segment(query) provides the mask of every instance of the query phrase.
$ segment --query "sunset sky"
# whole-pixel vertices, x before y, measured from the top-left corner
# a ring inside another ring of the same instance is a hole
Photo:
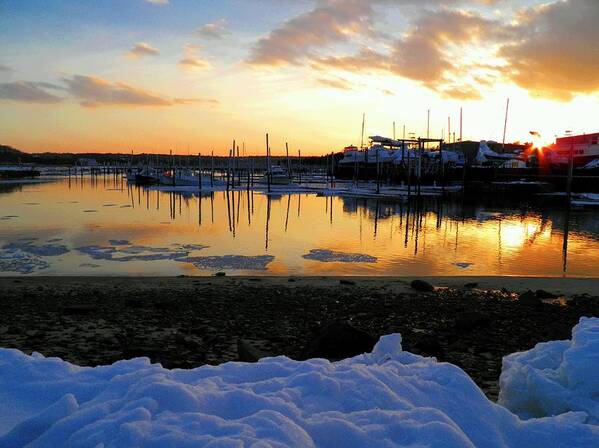
[[[283,153],[286,140],[294,153],[317,154],[360,143],[362,112],[366,113],[366,135],[381,134],[391,136],[394,120],[400,137],[405,124],[407,133],[426,135],[427,108],[431,110],[431,136],[447,135],[448,115],[457,134],[460,106],[464,115],[464,139],[501,140],[506,98],[511,98],[507,141],[530,141],[529,131],[538,131],[546,143],[568,130],[575,132],[599,132],[599,0],[540,1],[532,0],[154,0],[0,0],[0,142],[27,151],[158,152],[225,153],[233,139],[245,143],[247,153],[264,154],[264,132],[270,132],[273,153]]]

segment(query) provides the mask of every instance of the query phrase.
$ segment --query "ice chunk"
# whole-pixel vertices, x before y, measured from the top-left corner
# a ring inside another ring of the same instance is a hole
[[[356,263],[377,263],[377,258],[369,255],[357,253],[349,253],[333,251],[328,249],[311,249],[308,254],[301,255],[306,259],[324,262],[333,262]]]
[[[197,267],[203,269],[242,270],[267,270],[267,265],[273,261],[275,257],[270,255],[251,256],[237,255],[225,255],[223,256],[204,256],[180,258],[176,261],[192,263]]]
[[[537,344],[533,349],[504,357],[500,383],[499,403],[523,418],[541,417],[562,414],[572,411],[584,411],[588,423],[599,424],[599,318],[583,318],[572,331],[572,341],[555,341]]]

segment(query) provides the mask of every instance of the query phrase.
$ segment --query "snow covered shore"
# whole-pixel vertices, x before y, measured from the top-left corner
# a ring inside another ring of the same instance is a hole
[[[59,446],[122,447],[202,446],[235,447],[239,446],[358,447],[431,446],[448,447],[496,447],[559,446],[582,447],[596,446],[599,436],[599,426],[595,425],[599,391],[596,375],[599,352],[599,319],[583,318],[573,331],[573,340],[540,344],[531,351],[506,357],[502,383],[508,390],[502,392],[503,402],[525,417],[521,403],[530,398],[527,410],[533,401],[551,404],[555,390],[550,387],[540,387],[553,381],[571,396],[557,407],[545,406],[535,408],[536,418],[523,420],[504,407],[489,401],[467,375],[456,366],[402,351],[400,334],[383,336],[371,353],[335,363],[317,359],[301,362],[282,357],[268,358],[254,364],[231,363],[188,370],[168,370],[141,358],[94,368],[78,367],[56,358],[45,358],[40,355],[28,356],[17,350],[0,349],[0,447],[52,447]],[[516,368],[529,372],[528,382],[520,380]]]

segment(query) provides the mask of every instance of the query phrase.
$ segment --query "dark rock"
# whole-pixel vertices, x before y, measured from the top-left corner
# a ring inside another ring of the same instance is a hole
[[[355,356],[364,353],[371,352],[377,340],[371,335],[344,322],[334,322],[322,328],[313,339],[308,342],[304,349],[302,356],[304,359],[317,358],[323,358],[331,360],[339,360]]]
[[[296,282],[296,280],[292,278],[290,278],[289,277],[288,282]]]
[[[345,285],[352,286],[356,285],[356,282],[351,280],[343,279],[342,279],[338,282],[342,285]]]
[[[464,286],[464,288],[471,289],[475,288],[479,285],[478,284],[477,282],[469,282],[471,283],[466,283]]]
[[[149,345],[144,345],[135,343],[131,343],[122,348],[123,358],[128,359],[140,357],[148,357],[154,362],[157,358],[160,352],[156,347]]]
[[[96,306],[92,305],[86,305],[80,304],[82,305],[72,305],[62,308],[62,315],[86,315],[94,313],[98,310]]]
[[[535,292],[537,298],[538,298],[542,300],[547,299],[556,299],[558,296],[554,294],[541,289],[540,289]]]
[[[256,362],[263,358],[267,356],[267,355],[252,345],[249,341],[242,339],[237,339],[237,347],[238,357],[239,361],[246,362]]]
[[[159,302],[155,302],[154,305],[155,308],[163,311],[170,310],[173,308],[173,303],[169,301],[157,301]]]
[[[523,305],[532,306],[537,306],[541,304],[542,303],[535,293],[530,290],[527,291],[519,295],[518,300],[519,303]]]
[[[461,331],[466,331],[488,324],[490,321],[489,317],[480,313],[476,312],[465,312],[458,316],[455,320],[455,328]]]
[[[419,335],[413,345],[413,347],[419,354],[429,356],[442,357],[444,352],[442,346],[441,346],[437,337],[433,335]]]
[[[418,280],[413,280],[410,285],[412,289],[422,292],[430,292],[434,291],[434,287],[429,283],[425,281],[416,279]]]
[[[126,299],[125,302],[124,301],[126,307],[131,308],[143,308],[144,304],[143,301],[134,299]]]
[[[216,277],[222,277],[226,276],[226,273],[224,272],[218,272],[213,275]]]

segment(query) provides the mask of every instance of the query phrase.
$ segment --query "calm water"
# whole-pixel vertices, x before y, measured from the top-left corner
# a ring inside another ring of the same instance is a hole
[[[470,275],[599,276],[599,213],[591,210],[572,210],[566,227],[567,213],[563,209],[504,208],[428,199],[419,208],[414,204],[351,198],[330,198],[307,194],[275,196],[243,192],[207,194],[200,199],[197,195],[163,192],[130,186],[120,179],[109,177],[94,181],[90,178],[24,185],[0,185],[0,274],[54,275],[59,274],[104,275],[142,274],[151,275],[205,275],[224,270],[232,274],[299,275]]]

